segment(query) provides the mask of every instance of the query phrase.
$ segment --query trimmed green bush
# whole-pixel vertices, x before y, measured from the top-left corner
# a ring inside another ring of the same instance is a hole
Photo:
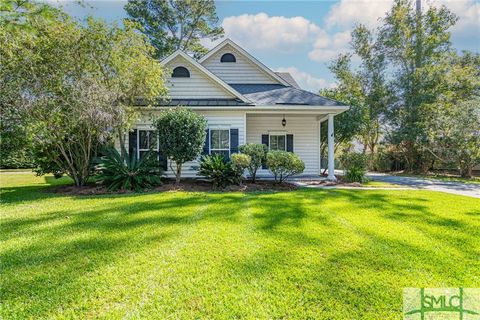
[[[345,177],[348,182],[355,182],[364,183],[368,181],[366,174],[368,162],[367,156],[365,154],[356,152],[352,152],[350,153],[345,153],[340,157],[340,161],[345,172]]]
[[[100,162],[96,168],[99,173],[96,177],[97,181],[106,185],[110,191],[123,190],[130,190],[139,191],[153,187],[157,185],[161,184],[161,175],[163,173],[155,152],[148,152],[142,159],[137,160],[134,154],[126,154],[126,160],[122,161],[120,154],[115,148],[110,148],[106,151],[106,155],[100,158]]]
[[[252,182],[256,182],[256,176],[257,170],[261,167],[263,163],[265,163],[268,150],[267,146],[261,144],[257,144],[249,143],[239,147],[239,151],[244,154],[248,155],[251,159],[250,163],[247,168],[249,172]]]
[[[269,170],[274,176],[276,182],[279,183],[283,182],[284,180],[293,175],[301,174],[305,170],[305,165],[303,161],[295,154],[290,152],[282,151],[270,151],[267,155],[267,165]]]
[[[234,182],[234,177],[235,175],[230,162],[222,155],[218,154],[214,155],[208,155],[201,158],[200,162],[200,166],[199,170],[197,174],[205,177],[211,181],[214,189],[222,188]]]
[[[177,107],[161,112],[159,116],[154,120],[154,124],[158,131],[159,135],[159,147],[160,153],[176,163],[176,169],[175,173],[176,179],[176,183],[180,182],[182,166],[185,162],[195,160],[201,154],[206,138],[207,121],[204,116],[197,114],[190,109],[183,107]]]
[[[235,182],[239,184],[241,183],[243,174],[245,170],[249,167],[251,161],[251,157],[249,155],[240,153],[236,153],[231,155],[231,163],[234,175]]]

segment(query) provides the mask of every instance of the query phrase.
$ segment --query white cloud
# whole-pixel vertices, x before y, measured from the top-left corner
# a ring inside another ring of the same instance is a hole
[[[307,44],[313,40],[321,32],[321,28],[303,17],[293,17],[289,18],[281,16],[270,16],[265,13],[259,13],[255,15],[246,14],[238,16],[226,17],[222,23],[226,36],[239,43],[239,44],[248,48],[259,49],[266,49],[280,51],[293,51],[297,46]]]
[[[332,36],[325,32],[319,37],[317,39],[313,45],[313,49],[309,53],[308,55],[311,60],[318,61],[328,61],[334,58],[339,54],[347,51],[351,37],[350,31],[345,31],[336,33]]]
[[[329,88],[333,86],[333,84],[321,78],[317,78],[305,72],[301,71],[295,67],[291,66],[292,67],[285,67],[279,68],[275,71],[282,72],[286,72],[290,73],[302,89],[310,91],[318,94],[319,89],[327,87]]]
[[[392,0],[379,0],[375,1],[363,0],[341,0],[340,2],[332,6],[326,18],[326,27],[329,28],[337,26],[350,28],[357,23],[361,23],[371,28],[377,26],[379,23],[378,19],[384,16],[386,12],[390,9],[393,2]]]
[[[480,31],[480,3],[473,0],[438,0],[431,3],[434,5],[444,5],[457,15],[459,19],[456,24],[452,29],[452,33],[463,36],[472,35],[478,38]]]
[[[337,27],[344,28],[350,28],[357,23],[362,23],[370,28],[374,28],[380,24],[380,18],[384,17],[386,13],[390,10],[393,3],[393,0],[379,0],[375,1],[363,0],[342,0],[338,3],[333,5],[326,17],[325,24],[327,28]],[[427,1],[423,0],[422,5],[425,9],[431,5],[435,6],[444,5],[459,17],[457,24],[452,29],[453,34],[476,34],[480,33],[480,2],[473,0],[435,0]]]

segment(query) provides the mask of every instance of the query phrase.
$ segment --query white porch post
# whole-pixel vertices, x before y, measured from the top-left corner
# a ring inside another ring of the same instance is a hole
[[[334,115],[332,114],[328,114],[328,175],[327,179],[332,181],[336,181],[336,178],[334,174]]]

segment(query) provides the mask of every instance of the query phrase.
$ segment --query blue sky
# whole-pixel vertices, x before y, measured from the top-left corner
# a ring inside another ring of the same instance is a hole
[[[320,88],[334,85],[334,80],[327,67],[328,63],[339,53],[348,50],[351,30],[356,21],[371,27],[377,26],[379,17],[383,16],[390,6],[391,0],[372,1],[362,0],[318,1],[225,1],[217,1],[217,13],[227,36],[239,44],[265,64],[276,71],[289,71],[303,88],[314,92]],[[480,47],[480,1],[470,0],[430,0],[424,5],[434,5],[445,4],[459,17],[459,21],[452,31],[453,46],[459,50],[470,50],[478,52]],[[53,2],[62,6],[70,14],[80,19],[90,15],[104,19],[109,22],[120,21],[127,16],[123,8],[127,1],[109,0],[96,1],[86,0],[83,7],[72,1]],[[211,48],[215,43],[206,43]]]

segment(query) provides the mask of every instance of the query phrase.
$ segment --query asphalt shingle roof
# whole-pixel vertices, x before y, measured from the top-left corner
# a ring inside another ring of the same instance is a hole
[[[346,105],[334,100],[326,98],[304,90],[293,87],[289,87],[278,84],[230,84],[234,89],[243,95],[255,105],[306,105],[329,106],[346,106]]]

